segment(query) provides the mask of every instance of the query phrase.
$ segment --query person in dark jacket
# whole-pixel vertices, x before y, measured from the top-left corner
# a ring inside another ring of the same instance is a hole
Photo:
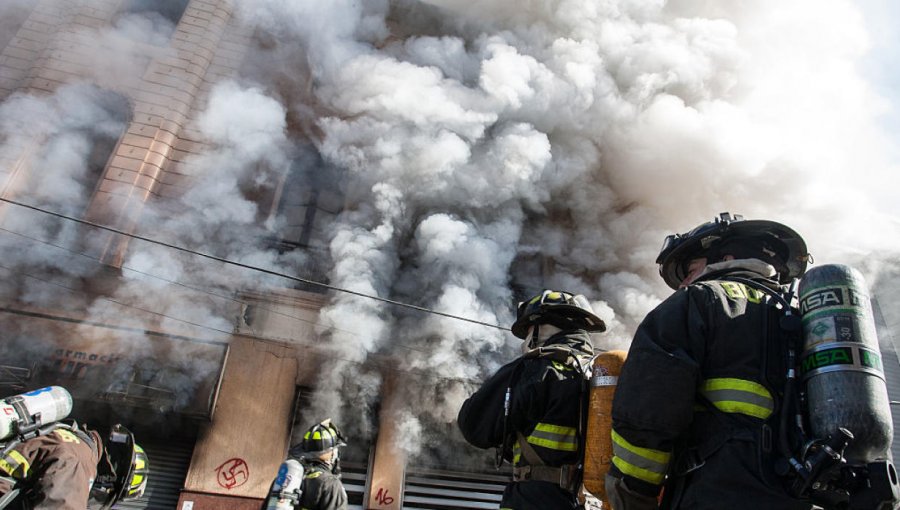
[[[614,458],[605,483],[612,507],[617,510],[672,509],[728,509],[810,510],[810,502],[792,498],[775,472],[779,416],[787,364],[778,331],[780,312],[769,295],[805,272],[808,256],[804,240],[792,229],[772,221],[748,220],[725,213],[685,234],[669,236],[657,260],[663,279],[676,292],[649,313],[637,329],[618,383],[612,409]],[[658,496],[664,484],[662,503],[658,506]]]
[[[339,429],[329,418],[312,426],[305,432],[301,442],[289,451],[289,455],[271,489],[268,502],[264,508],[293,508],[297,510],[346,510],[348,506],[347,494],[340,479],[339,448],[347,445]],[[282,472],[287,471],[289,462],[299,462],[303,471],[303,482],[297,486],[291,487],[292,493],[287,492],[289,482],[284,481]]]
[[[133,440],[132,434],[120,425],[114,426],[106,444],[95,430],[82,429],[76,424],[57,423],[45,427],[39,435],[23,440],[13,440],[5,445],[0,462],[0,510],[84,510],[92,503],[98,508],[107,509],[120,500],[136,499],[142,496],[146,486],[149,467],[146,454]]]
[[[514,335],[524,340],[524,355],[501,368],[464,402],[458,414],[458,425],[466,440],[478,448],[498,448],[498,456],[513,464],[513,480],[505,489],[500,508],[514,510],[567,510],[578,508],[577,493],[581,483],[584,430],[586,426],[586,381],[594,352],[590,333],[605,331],[605,323],[594,313],[585,296],[546,290],[531,299],[519,304],[517,318],[511,329]]]

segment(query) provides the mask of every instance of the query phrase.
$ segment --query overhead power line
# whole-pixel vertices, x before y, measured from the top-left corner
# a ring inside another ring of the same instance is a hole
[[[463,321],[501,330],[507,330],[507,328],[494,324],[431,309],[343,288],[305,278],[298,277],[252,265],[246,264],[221,257],[135,234],[115,228],[52,211],[6,198],[0,197],[0,201],[59,218],[146,242],[223,263],[305,284],[323,288],[381,302],[388,304],[448,318]]]
[[[195,287],[176,280],[166,278],[132,268],[122,264],[121,269],[193,291],[246,306],[251,305],[245,300],[240,300],[228,295],[219,294],[206,289]],[[328,331],[335,331],[359,337],[364,336],[357,332],[340,328],[332,324],[328,324],[289,314],[282,311],[257,304],[253,304],[260,309],[267,312],[314,326],[321,326]],[[99,259],[78,251],[41,239],[0,227],[0,231],[40,244],[48,246],[83,258],[97,264],[102,263]],[[413,351],[423,352],[423,349],[396,342],[392,345],[395,345]],[[19,271],[18,274],[57,286],[54,282],[47,281]],[[148,311],[137,307],[116,301],[114,304],[142,311]],[[147,312],[158,314],[173,320],[182,321],[175,317],[166,316],[157,312],[149,311]],[[222,332],[214,328],[206,328],[218,333]],[[252,325],[247,327],[256,334]],[[67,287],[62,288],[75,292],[75,290]],[[206,327],[202,325],[191,324],[195,326]],[[1,263],[0,267],[6,268]]]

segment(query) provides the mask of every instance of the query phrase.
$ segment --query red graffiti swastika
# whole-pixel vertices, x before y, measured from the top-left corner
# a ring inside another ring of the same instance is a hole
[[[216,468],[217,476],[217,483],[222,487],[229,490],[242,485],[248,481],[250,476],[249,467],[243,459],[239,458],[233,458],[226,461]]]

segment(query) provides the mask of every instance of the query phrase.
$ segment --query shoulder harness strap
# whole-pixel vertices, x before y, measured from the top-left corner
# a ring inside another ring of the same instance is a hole
[[[769,453],[772,449],[772,428],[765,422],[760,431],[745,429],[735,429],[727,425],[724,413],[706,398],[701,396],[699,401],[713,416],[718,424],[718,431],[704,439],[700,444],[686,448],[682,456],[673,467],[675,476],[682,476],[702,467],[710,456],[732,439],[752,440],[759,434],[760,445],[764,453]],[[796,340],[789,336],[800,328],[798,310],[791,305],[795,292],[796,282],[783,293],[749,278],[725,275],[716,279],[743,284],[771,297],[773,301],[781,306],[781,318],[779,326],[784,343],[789,370],[780,417],[780,430],[787,426],[785,422],[787,417],[786,406],[791,397],[789,392],[795,374],[793,369],[796,349]],[[769,362],[765,358],[764,363]]]

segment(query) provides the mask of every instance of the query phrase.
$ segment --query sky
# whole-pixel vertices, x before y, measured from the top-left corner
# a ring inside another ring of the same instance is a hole
[[[862,72],[870,79],[873,86],[886,100],[885,110],[880,122],[890,140],[890,154],[891,161],[900,174],[900,33],[896,28],[900,23],[900,4],[887,0],[861,0],[859,3],[865,16],[866,22],[871,39],[871,51],[861,64]],[[900,217],[900,193],[893,191],[885,193],[889,196],[885,206],[894,214]]]
[[[861,0],[859,3],[863,10],[871,39],[872,48],[870,56],[865,60],[863,69],[866,75],[870,76],[877,89],[888,98],[892,100],[893,106],[886,115],[885,124],[890,131],[895,134],[900,130],[900,109],[897,105],[897,99],[900,94],[900,33],[895,29],[900,18],[900,7],[897,3],[886,0]]]

